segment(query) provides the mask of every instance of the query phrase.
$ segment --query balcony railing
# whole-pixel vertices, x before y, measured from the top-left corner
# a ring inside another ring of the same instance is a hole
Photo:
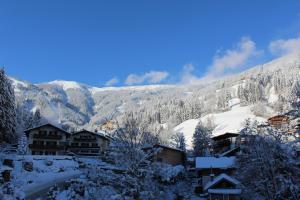
[[[74,140],[77,141],[96,141],[96,138],[92,137],[94,138],[81,138],[75,137]]]
[[[64,146],[56,145],[52,145],[44,144],[46,145],[38,144],[29,144],[29,146],[28,144],[29,148],[36,149],[62,149],[66,148]]]
[[[47,135],[39,134],[35,134],[34,133],[33,138],[38,139],[48,139],[61,140],[62,138],[62,136],[60,135]]]
[[[83,148],[87,149],[90,148],[91,149],[96,148],[100,148],[100,146],[99,145],[95,146],[81,146],[75,145],[71,145],[70,148]]]

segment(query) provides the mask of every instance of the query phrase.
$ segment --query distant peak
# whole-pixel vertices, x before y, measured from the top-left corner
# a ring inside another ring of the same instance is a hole
[[[82,84],[79,83],[74,81],[57,80],[56,80],[49,82],[49,84],[56,85],[60,86],[61,87],[65,90],[72,89],[80,89],[82,88]]]

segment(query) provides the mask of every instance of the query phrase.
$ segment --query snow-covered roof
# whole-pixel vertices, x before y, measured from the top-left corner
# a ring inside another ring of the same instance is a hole
[[[211,137],[211,139],[215,140],[224,139],[228,138],[235,137],[239,136],[239,133],[234,133],[226,132],[226,133]]]
[[[56,126],[50,123],[44,123],[46,124],[39,125],[35,127],[25,130],[24,132],[27,133],[32,130],[40,128],[46,126],[51,126],[55,128],[60,130],[61,131],[65,133],[70,134],[70,133],[65,130],[63,130],[63,129]]]
[[[164,145],[160,144],[156,144],[156,145],[153,146],[155,147],[159,147],[168,149],[176,151],[185,152],[183,150],[176,148]]]
[[[102,131],[100,132],[92,132],[84,129],[73,133],[71,134],[73,135],[78,134],[84,132],[90,133],[96,135],[97,135],[106,139],[110,139],[103,133],[106,133]]]
[[[213,179],[214,180],[209,182],[205,185],[204,190],[206,190],[210,188],[216,184],[223,180],[226,180],[231,183],[235,185],[239,185],[241,183],[238,180],[232,177],[231,177],[224,173],[221,174]]]
[[[219,194],[241,194],[241,191],[243,190],[239,189],[208,189],[208,193]]]
[[[184,153],[184,151],[180,149],[164,145],[160,144],[156,144],[152,146],[150,145],[145,146],[141,149],[148,150],[146,149],[159,148],[163,148],[172,150],[177,151]]]
[[[220,168],[223,169],[231,168],[234,167],[236,158],[237,157],[233,156],[231,157],[196,157],[196,168],[199,169]]]

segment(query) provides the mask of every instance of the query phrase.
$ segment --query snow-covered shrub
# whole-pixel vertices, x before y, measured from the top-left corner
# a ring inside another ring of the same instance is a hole
[[[158,174],[158,178],[159,176],[160,181],[167,183],[173,183],[178,179],[182,178],[184,174],[185,168],[181,165],[174,166],[168,165],[157,165],[156,167],[156,171]]]

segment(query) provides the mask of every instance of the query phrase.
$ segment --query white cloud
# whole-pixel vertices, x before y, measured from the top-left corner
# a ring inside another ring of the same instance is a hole
[[[270,42],[269,46],[269,50],[272,54],[277,55],[284,55],[292,53],[300,52],[300,37],[296,38],[286,39],[281,39],[273,41]]]
[[[165,71],[151,71],[141,75],[133,74],[128,75],[128,76],[125,81],[125,84],[130,85],[132,85],[144,83],[156,84],[161,82],[166,79],[169,75],[169,73]]]
[[[187,64],[183,67],[183,71],[181,77],[181,83],[186,84],[193,84],[198,83],[199,79],[199,77],[197,77],[197,76],[193,74],[195,68],[194,67],[192,64]]]
[[[119,79],[116,77],[111,78],[113,79],[108,80],[105,84],[105,86],[112,86],[117,84],[118,82],[119,84]]]
[[[221,76],[229,70],[234,70],[244,66],[249,60],[250,59],[258,55],[262,54],[262,51],[258,51],[256,48],[256,45],[254,41],[247,37],[242,37],[240,41],[236,45],[233,49],[228,49],[214,56],[212,65],[209,67],[208,76]]]
[[[205,76],[201,77],[194,75],[194,67],[192,64],[188,64],[183,67],[183,71],[181,77],[181,83],[186,84],[191,84],[206,83],[226,74],[227,72],[231,72],[245,66],[248,62],[248,61],[256,56],[260,55],[264,52],[256,49],[256,45],[254,41],[247,37],[242,37],[240,41],[236,44],[234,48],[223,51],[218,51],[214,57],[212,63],[208,68],[207,72]]]

